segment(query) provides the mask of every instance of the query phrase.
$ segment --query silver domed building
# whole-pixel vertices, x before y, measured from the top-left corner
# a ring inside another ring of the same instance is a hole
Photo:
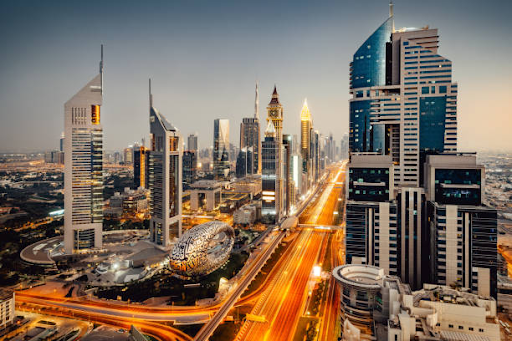
[[[227,224],[219,221],[212,221],[195,226],[182,235],[171,251],[170,258],[170,266],[177,274],[189,277],[206,275],[214,271],[224,264],[228,259],[234,243],[235,235],[233,228]]]

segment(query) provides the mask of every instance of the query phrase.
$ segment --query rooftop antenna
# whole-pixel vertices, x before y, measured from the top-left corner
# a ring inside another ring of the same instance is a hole
[[[150,108],[154,107],[153,106],[153,99],[151,87],[151,78],[149,78],[149,100]]]
[[[395,32],[394,17],[394,5],[392,1],[393,0],[390,0],[389,7],[389,17],[392,18],[392,30],[393,34]]]

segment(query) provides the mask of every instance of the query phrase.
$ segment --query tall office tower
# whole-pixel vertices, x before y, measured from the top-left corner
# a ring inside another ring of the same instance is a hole
[[[346,263],[375,265],[385,270],[387,275],[400,275],[399,247],[398,242],[399,232],[397,208],[397,204],[394,199],[393,166],[391,156],[362,154],[353,154],[347,168],[346,202]]]
[[[188,150],[183,152],[183,162],[182,160],[183,168],[182,172],[183,178],[183,185],[187,187],[197,180],[197,151],[192,150]]]
[[[303,193],[302,186],[303,182],[302,181],[302,161],[301,154],[299,153],[294,153],[291,157],[291,175],[294,187],[293,193],[294,193],[292,200],[295,202],[297,197]]]
[[[239,151],[236,163],[236,178],[242,178],[252,174],[253,168],[254,163],[253,162],[254,158],[253,149],[252,147],[244,147]]]
[[[283,119],[283,106],[279,101],[279,97],[275,85],[271,100],[267,107],[267,122],[272,122],[275,132],[275,137],[278,147],[277,159],[276,184],[276,201],[277,219],[280,219],[284,215],[285,203],[284,174],[283,149],[282,146],[283,135],[282,131]]]
[[[452,82],[452,62],[438,54],[438,29],[402,29],[395,31],[391,6],[390,16],[361,46],[356,52],[350,65],[350,139],[349,143],[351,152],[364,152],[371,151],[392,156],[395,167],[395,183],[400,186],[417,187],[421,185],[423,165],[427,154],[456,151],[457,145],[457,117],[456,113],[457,101],[457,84]]]
[[[151,79],[149,85],[149,94],[150,108],[149,112],[150,126],[151,148],[149,160],[149,188],[151,192],[150,206],[151,210],[150,231],[150,240],[160,248],[167,249],[171,246],[171,243],[181,236],[182,228],[182,165],[183,147],[182,138],[177,128],[170,124],[166,119],[153,105],[153,99],[151,91]]]
[[[277,173],[279,166],[279,144],[276,138],[276,131],[274,126],[272,120],[269,120],[265,133],[265,137],[262,143],[262,220],[266,223],[273,224],[280,220],[279,213],[277,197],[278,184]]]
[[[349,148],[349,137],[347,133],[345,133],[341,141],[341,146],[340,151],[341,155],[341,159],[346,159],[348,158]]]
[[[64,148],[65,134],[66,133],[62,132],[59,143],[59,150],[60,152],[64,152]]]
[[[293,182],[292,173],[292,165],[291,161],[292,147],[292,139],[291,135],[287,134],[283,134],[283,163],[284,171],[283,175],[284,183],[285,200],[284,205],[284,214],[289,215],[291,207],[294,205],[294,192],[295,186]]]
[[[307,174],[310,168],[309,162],[311,153],[310,150],[311,139],[312,121],[311,114],[307,104],[307,99],[305,99],[301,112],[301,153],[303,164],[303,172]]]
[[[214,175],[215,179],[219,180],[228,178],[230,167],[229,154],[230,154],[229,131],[229,120],[225,119],[214,119],[213,157],[214,171]]]
[[[259,112],[259,105],[258,84],[256,83],[254,111],[254,117],[250,118],[244,118],[240,126],[240,149],[244,149],[251,152],[252,156],[250,164],[246,168],[246,174],[261,174],[261,144],[260,137]]]
[[[65,129],[64,154],[65,159],[64,174],[64,205],[65,209],[64,224],[64,247],[67,254],[86,249],[102,247],[103,197],[103,130],[100,119],[100,109],[103,97],[103,45],[102,47],[99,74],[64,104],[65,116]]]
[[[320,174],[320,135],[318,131],[313,131],[312,134],[312,143],[313,165],[313,179],[315,182],[319,180]]]
[[[326,139],[328,163],[329,164],[335,161],[335,146],[334,139],[332,133],[330,133],[329,137]]]
[[[147,188],[147,184],[148,158],[149,152],[144,145],[140,146],[134,146],[133,151],[133,157],[134,179],[134,186],[136,189],[140,187]]]
[[[259,174],[260,170],[260,150],[261,146],[260,135],[259,118],[244,118],[240,126],[240,149],[249,149],[253,152],[253,157],[250,163],[247,168],[247,174]]]
[[[198,136],[196,132],[195,134],[191,134],[188,136],[187,145],[187,150],[190,151],[195,151],[197,154],[199,145],[198,144]]]
[[[133,146],[129,146],[123,150],[124,162],[126,164],[132,164],[133,162],[133,156],[134,150]]]
[[[480,295],[497,297],[497,211],[485,205],[485,167],[476,163],[476,154],[452,153],[448,154],[427,156],[425,171],[426,211],[426,235],[425,240],[430,242],[430,268],[423,273],[432,275],[424,280],[441,285],[456,285],[467,288]]]

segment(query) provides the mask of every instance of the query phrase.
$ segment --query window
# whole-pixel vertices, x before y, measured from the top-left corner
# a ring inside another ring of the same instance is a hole
[[[422,94],[428,94],[429,92],[429,88],[427,87],[422,87]]]
[[[480,328],[479,327],[479,332],[483,333],[484,331],[484,329]]]
[[[459,330],[463,330],[465,328],[462,326],[458,326],[458,327]]]
[[[451,324],[449,324],[449,328],[453,328],[454,326]]]

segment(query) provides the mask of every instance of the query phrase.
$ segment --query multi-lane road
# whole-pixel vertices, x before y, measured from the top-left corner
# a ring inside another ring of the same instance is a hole
[[[334,222],[334,217],[338,204],[338,198],[342,197],[343,193],[344,165],[338,169],[332,169],[327,181],[321,188],[317,197],[304,211],[300,217],[301,223],[309,226],[298,231],[297,236],[289,247],[290,251],[283,255],[280,265],[272,270],[270,283],[266,283],[266,289],[256,302],[252,309],[251,314],[263,318],[265,322],[247,320],[241,328],[235,339],[236,341],[249,340],[280,340],[287,341],[293,339],[301,316],[306,316],[308,291],[313,265],[323,263],[325,255],[329,254],[333,265],[339,264],[338,250],[341,232],[332,233],[331,241],[328,245],[329,233],[325,230],[315,229],[315,226],[331,226]],[[335,283],[329,279],[327,299],[324,305],[323,315],[320,322],[321,338],[327,340],[335,340],[334,331],[337,318],[337,313]],[[329,246],[331,252],[326,252]],[[329,327],[334,330],[328,332]]]

